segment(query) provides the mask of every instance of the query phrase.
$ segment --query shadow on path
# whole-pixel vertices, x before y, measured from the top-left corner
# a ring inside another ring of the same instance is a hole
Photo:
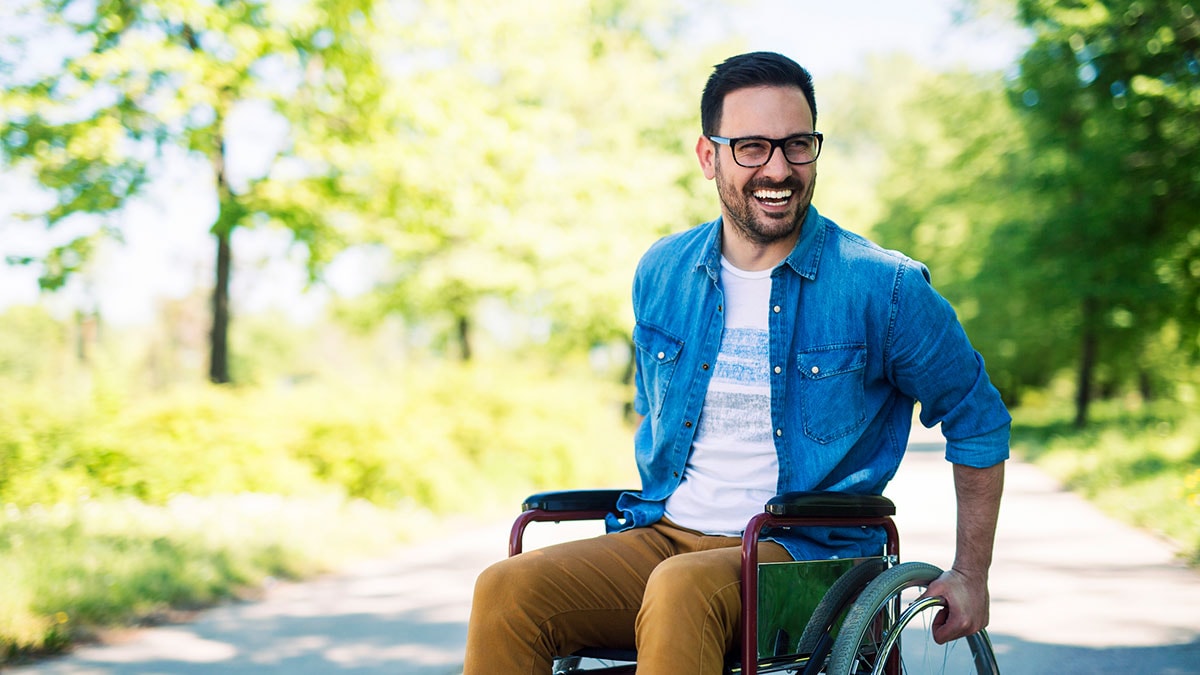
[[[1090,647],[1032,642],[1000,634],[991,635],[1002,674],[1019,673],[1027,675],[1094,675],[1098,673],[1135,673],[1139,675],[1180,675],[1200,673],[1200,639],[1182,644],[1135,647]]]

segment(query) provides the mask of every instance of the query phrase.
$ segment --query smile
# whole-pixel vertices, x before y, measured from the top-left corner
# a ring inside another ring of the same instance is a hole
[[[752,193],[755,198],[767,205],[774,206],[781,206],[787,203],[794,191],[788,189],[776,190],[764,189],[759,189]]]

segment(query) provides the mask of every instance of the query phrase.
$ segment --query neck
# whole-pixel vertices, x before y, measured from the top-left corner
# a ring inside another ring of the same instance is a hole
[[[728,217],[722,219],[722,230],[721,253],[733,266],[746,271],[758,271],[775,267],[791,253],[799,237],[799,228],[784,238],[764,243],[752,240],[730,223]]]

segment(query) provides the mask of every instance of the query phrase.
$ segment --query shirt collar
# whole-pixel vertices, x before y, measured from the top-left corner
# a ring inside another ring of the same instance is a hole
[[[722,225],[722,216],[715,220],[711,221],[704,226],[710,229],[700,252],[700,256],[696,263],[696,268],[703,268],[713,282],[717,282],[720,274],[720,260],[721,256],[720,249]]]
[[[790,267],[799,275],[809,280],[815,280],[823,250],[826,231],[823,221],[816,208],[810,205],[806,216],[801,228],[800,236],[792,251],[782,264]]]

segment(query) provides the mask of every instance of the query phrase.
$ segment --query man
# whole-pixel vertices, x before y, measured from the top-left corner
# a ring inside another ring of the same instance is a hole
[[[916,400],[925,425],[941,422],[958,495],[957,551],[953,566],[927,590],[947,600],[933,633],[942,642],[975,632],[988,622],[987,580],[1008,446],[1009,416],[949,305],[930,287],[925,267],[839,228],[811,207],[821,144],[811,77],[802,67],[776,53],[738,55],[715,67],[701,101],[703,133],[695,149],[705,177],[716,181],[722,217],[655,243],[640,262],[634,282],[638,428],[635,449],[643,490],[621,496],[622,522],[610,521],[611,534],[522,554],[493,566],[479,577],[468,635],[465,675],[549,673],[551,657],[586,646],[637,647],[640,674],[719,674],[726,652],[735,646],[739,616],[740,535],[746,521],[774,494],[799,489],[879,494],[893,475],[905,448]],[[864,528],[827,528],[783,534],[759,548],[762,562],[870,555],[881,552],[882,533]]]

